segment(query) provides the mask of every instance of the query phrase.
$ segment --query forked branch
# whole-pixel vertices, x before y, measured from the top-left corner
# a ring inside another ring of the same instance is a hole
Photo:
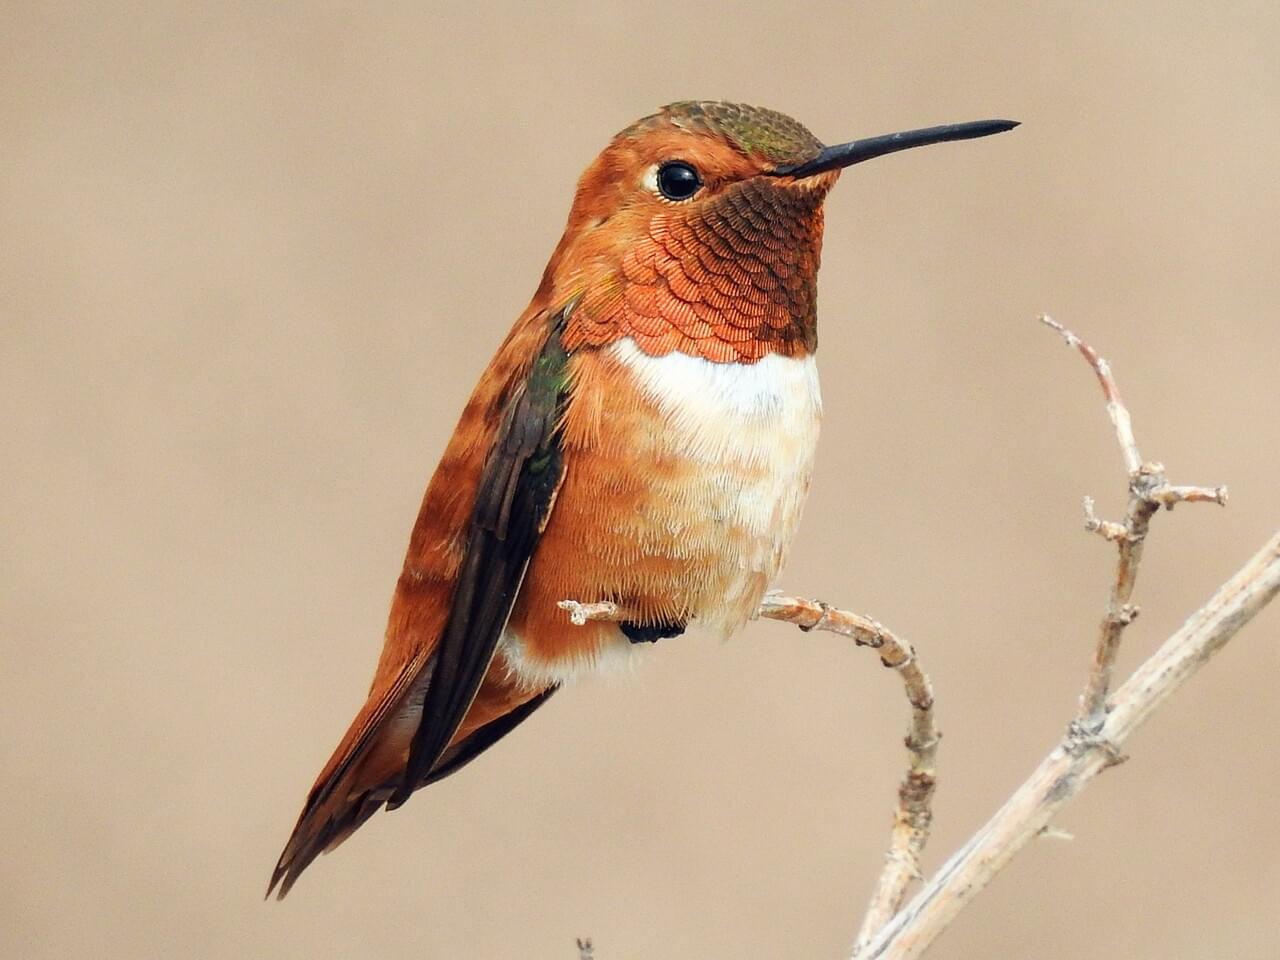
[[[920,956],[953,919],[1030,840],[1048,830],[1055,815],[1101,771],[1123,760],[1122,746],[1135,729],[1280,591],[1280,532],[1171,636],[1108,701],[1121,634],[1138,613],[1130,601],[1151,519],[1161,507],[1170,509],[1179,502],[1226,502],[1226,488],[1170,485],[1160,464],[1142,460],[1133,434],[1132,421],[1107,362],[1087,343],[1046,316],[1040,320],[1055,330],[1088,361],[1099,381],[1126,468],[1129,497],[1123,522],[1103,521],[1096,516],[1091,498],[1085,500],[1086,528],[1118,546],[1117,568],[1095,646],[1092,668],[1075,717],[1062,740],[996,814],[960,848],[914,898],[855,956],[901,960]]]
[[[1171,510],[1178,502],[1213,502],[1224,506],[1227,501],[1227,487],[1174,486],[1167,481],[1163,464],[1142,461],[1132,427],[1132,420],[1108,363],[1086,342],[1045,314],[1039,321],[1054,330],[1090,364],[1100,384],[1128,476],[1128,501],[1123,522],[1102,521],[1095,515],[1093,498],[1085,497],[1085,528],[1118,545],[1118,560],[1111,591],[1101,624],[1088,683],[1082,695],[1076,721],[1082,733],[1094,732],[1101,726],[1123,631],[1138,616],[1139,609],[1130,603],[1151,518],[1162,506]]]
[[[883,958],[905,959],[919,957],[956,916],[1028,842],[1047,829],[1059,811],[1100,772],[1118,761],[1127,738],[1280,591],[1280,536],[1279,532],[1171,636],[1118,690],[1099,730],[1089,735],[1073,728],[993,817],[960,848],[858,956],[860,960]]]

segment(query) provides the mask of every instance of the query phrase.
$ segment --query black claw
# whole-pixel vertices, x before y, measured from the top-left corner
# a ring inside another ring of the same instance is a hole
[[[682,622],[678,623],[643,623],[636,621],[621,621],[618,626],[631,643],[650,643],[663,639],[679,636],[685,631],[687,624]]]

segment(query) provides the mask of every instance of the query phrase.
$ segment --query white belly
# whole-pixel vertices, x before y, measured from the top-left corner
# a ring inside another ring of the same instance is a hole
[[[727,633],[753,612],[763,592],[781,570],[809,488],[821,417],[821,399],[815,357],[792,358],[773,353],[752,364],[723,364],[677,352],[655,357],[643,354],[629,338],[611,347],[615,357],[632,370],[645,393],[667,415],[664,430],[670,431],[683,456],[708,468],[698,473],[705,479],[686,492],[692,509],[716,517],[742,546],[725,550],[737,572],[725,584],[725,596],[710,599],[699,618],[704,625]]]

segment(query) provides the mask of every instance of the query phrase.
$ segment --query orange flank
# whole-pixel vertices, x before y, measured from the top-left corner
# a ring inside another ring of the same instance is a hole
[[[416,790],[459,769],[515,728],[572,676],[630,657],[695,625],[725,636],[745,623],[782,567],[808,491],[821,412],[816,363],[816,281],[823,228],[822,203],[844,166],[907,147],[1009,130],[1007,120],[954,125],[825,147],[797,122],[772,111],[734,104],[685,102],[671,105],[621,132],[582,175],[566,228],[537,291],[477,384],[429,484],[412,532],[369,696],[314,784],[270,881],[283,897],[315,856],[334,848],[379,809],[399,807]],[[616,602],[628,620],[574,626],[556,604],[563,599]]]

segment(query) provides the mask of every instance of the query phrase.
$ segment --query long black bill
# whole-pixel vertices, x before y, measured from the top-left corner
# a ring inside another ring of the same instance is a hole
[[[863,139],[824,148],[815,158],[804,163],[780,166],[771,171],[771,175],[801,178],[848,166],[888,154],[920,146],[949,141],[973,139],[1007,131],[1019,125],[1017,121],[997,119],[945,125],[908,131]]]

